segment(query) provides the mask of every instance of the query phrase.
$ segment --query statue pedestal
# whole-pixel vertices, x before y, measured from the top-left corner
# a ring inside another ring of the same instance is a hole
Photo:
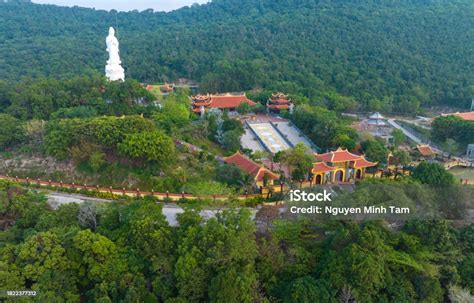
[[[125,76],[124,75],[124,69],[118,64],[107,64],[105,68],[106,77],[110,80],[108,81],[116,81],[120,80],[124,81]]]

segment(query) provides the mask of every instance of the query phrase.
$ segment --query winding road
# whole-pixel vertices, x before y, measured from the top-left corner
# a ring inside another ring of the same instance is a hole
[[[66,204],[75,203],[79,204],[87,202],[100,203],[108,203],[113,202],[113,200],[94,198],[76,194],[72,194],[59,192],[51,192],[46,195],[48,204],[54,209],[56,209],[61,205]],[[177,215],[184,212],[184,209],[180,206],[174,203],[162,203],[163,207],[162,210],[163,214],[168,222],[172,226],[178,226]],[[223,209],[216,208],[214,209],[205,209],[201,210],[200,215],[206,220],[215,217],[216,213],[220,212]],[[257,209],[250,209],[252,214],[252,218],[254,218],[257,211]]]

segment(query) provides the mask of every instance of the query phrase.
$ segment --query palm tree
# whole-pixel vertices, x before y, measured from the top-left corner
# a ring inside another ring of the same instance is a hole
[[[252,192],[254,187],[254,181],[252,177],[248,174],[243,174],[239,182],[243,190],[248,193]]]

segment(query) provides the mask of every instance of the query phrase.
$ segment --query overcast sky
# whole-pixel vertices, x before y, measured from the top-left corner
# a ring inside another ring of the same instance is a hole
[[[189,6],[195,3],[205,3],[209,0],[31,0],[35,3],[43,3],[67,6],[71,6],[92,7],[98,9],[105,9],[107,10],[114,9],[122,11],[128,11],[136,9],[140,11],[151,8],[157,11],[169,11],[185,6]]]

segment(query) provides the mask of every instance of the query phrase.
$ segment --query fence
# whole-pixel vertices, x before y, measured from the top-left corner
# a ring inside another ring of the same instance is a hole
[[[7,180],[22,184],[33,185],[41,187],[45,187],[69,190],[78,191],[84,190],[90,192],[94,192],[111,194],[119,196],[125,196],[134,198],[139,197],[151,196],[162,201],[169,201],[178,202],[185,199],[187,200],[208,199],[216,201],[224,201],[229,199],[229,195],[223,195],[197,196],[183,192],[181,193],[162,193],[153,191],[141,191],[140,189],[132,190],[123,188],[121,189],[115,189],[111,187],[106,188],[104,187],[82,184],[58,182],[50,180],[46,181],[38,179],[22,178],[5,175],[0,175],[0,180]],[[309,180],[307,181],[302,181],[291,184],[280,184],[262,188],[260,188],[260,194],[244,194],[232,196],[239,200],[244,200],[261,197],[264,198],[270,198],[275,193],[286,193],[292,189],[301,188],[309,188],[316,184]],[[347,182],[343,184],[350,184]]]

